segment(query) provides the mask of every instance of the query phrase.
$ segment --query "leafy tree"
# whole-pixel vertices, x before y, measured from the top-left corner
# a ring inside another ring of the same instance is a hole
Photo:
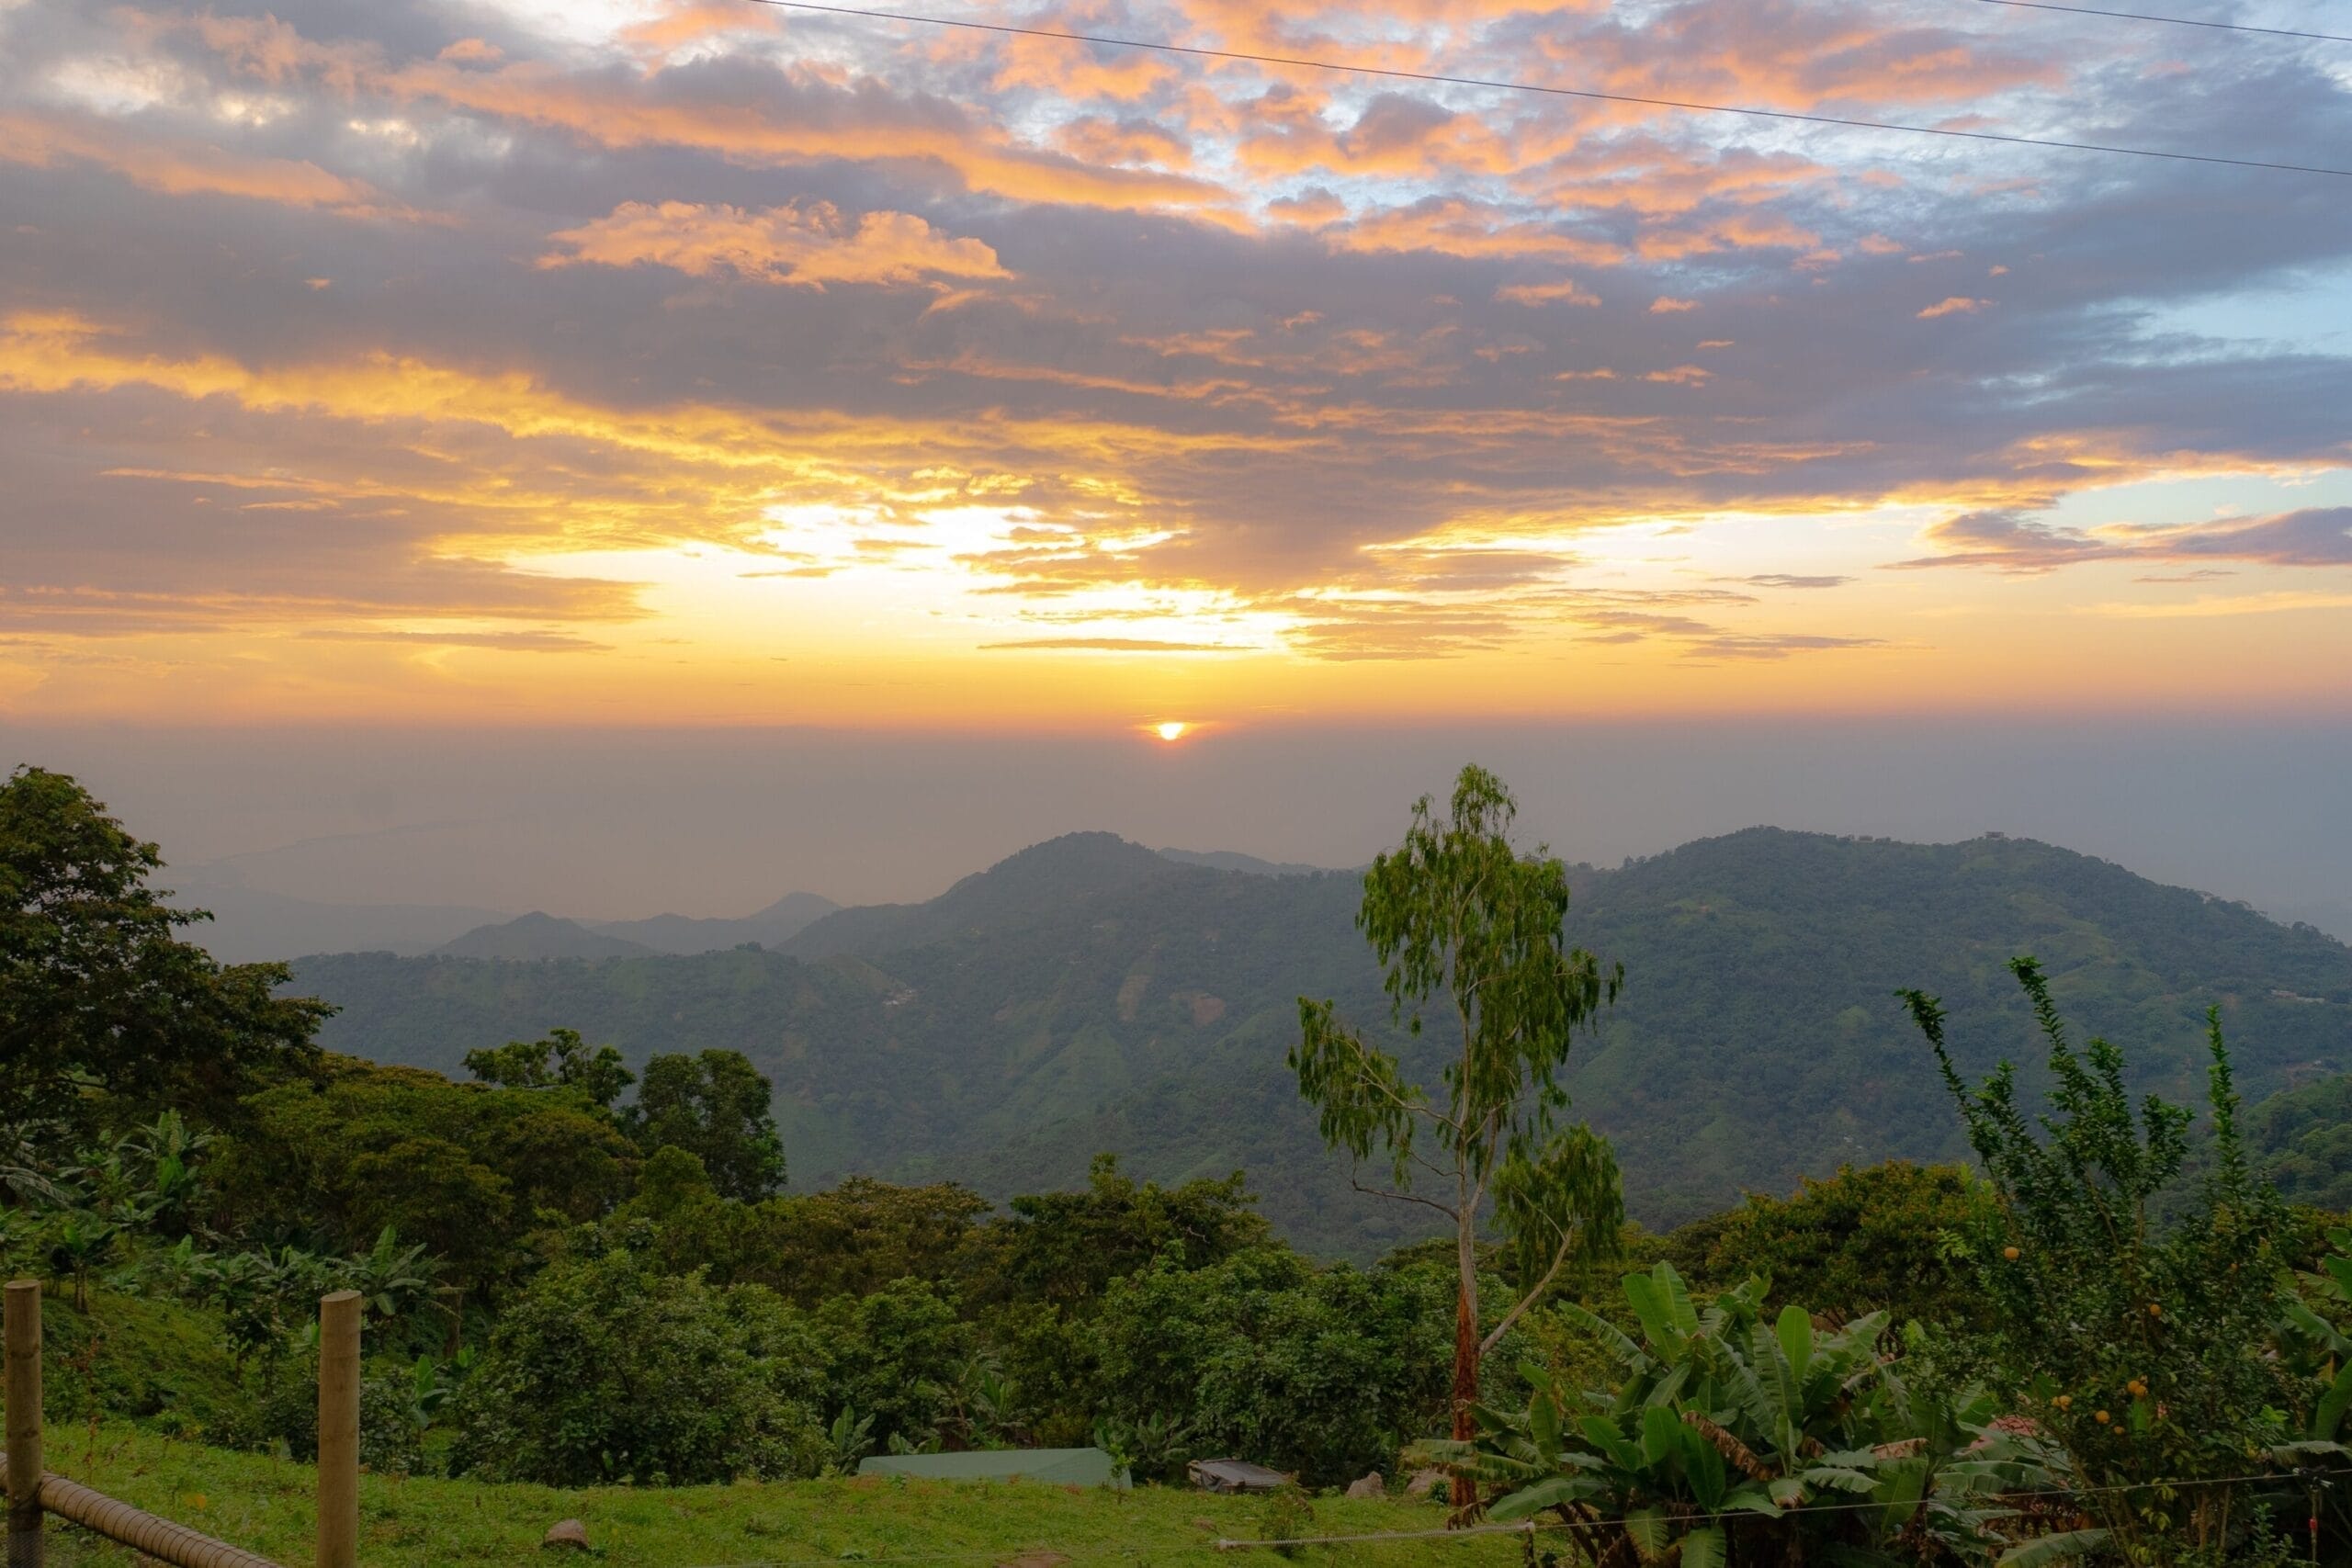
[[[1337,1484],[1392,1463],[1399,1447],[1443,1416],[1453,1290],[1443,1267],[1317,1269],[1286,1247],[1242,1251],[1208,1269],[1186,1269],[1172,1256],[1112,1284],[1097,1314],[1074,1334],[1091,1370],[1089,1394],[1101,1422],[1132,1457],[1161,1459],[1187,1442],[1193,1452],[1243,1453],[1318,1485]]]
[[[698,1156],[716,1190],[726,1197],[746,1200],[763,1199],[781,1190],[786,1179],[786,1158],[772,1112],[772,1085],[740,1051],[712,1048],[695,1055],[660,1055],[648,1061],[637,1100],[625,1114],[625,1123],[635,1141],[648,1152],[671,1145]]]
[[[98,1090],[117,1102],[227,1105],[255,1070],[306,1057],[315,1026],[333,1010],[321,1001],[274,996],[289,973],[283,964],[221,965],[175,931],[208,916],[167,908],[147,880],[163,863],[156,846],[135,840],[71,776],[26,765],[0,784],[0,1125],[55,1118],[87,1122],[93,1108],[84,1092]]]
[[[1786,1200],[1754,1194],[1713,1226],[1706,1260],[1709,1278],[1731,1280],[1763,1276],[1775,1300],[1836,1303],[1841,1312],[1886,1311],[1898,1320],[1929,1321],[1954,1326],[1985,1326],[1984,1302],[1967,1259],[1955,1252],[1984,1224],[1991,1190],[1966,1168],[1894,1161],[1865,1168],[1842,1167],[1831,1179],[1805,1179],[1798,1192]]]
[[[1208,1266],[1245,1247],[1265,1245],[1272,1230],[1255,1209],[1239,1171],[1223,1179],[1196,1179],[1170,1189],[1150,1181],[1138,1182],[1120,1170],[1115,1154],[1096,1155],[1086,1190],[1018,1196],[1010,1201],[1011,1218],[993,1232],[1000,1253],[995,1269],[1005,1288],[1021,1297],[1061,1304],[1097,1298],[1111,1280],[1144,1268],[1171,1247],[1181,1248],[1183,1261],[1194,1268]]]
[[[905,1186],[854,1176],[823,1191],[768,1199],[747,1212],[742,1250],[729,1262],[733,1278],[756,1280],[798,1303],[810,1304],[839,1294],[866,1295],[902,1277],[944,1284],[960,1274],[980,1218],[990,1211],[989,1201],[969,1189],[951,1182]]]
[[[193,1128],[177,1111],[166,1110],[148,1126],[134,1129],[119,1140],[110,1158],[116,1168],[131,1173],[137,1188],[131,1207],[139,1224],[152,1225],[172,1235],[187,1233],[193,1213],[203,1201],[206,1187],[198,1172],[198,1156],[215,1141],[213,1134]]]
[[[626,1193],[636,1151],[605,1115],[543,1092],[454,1084],[435,1073],[330,1056],[314,1077],[284,1084],[247,1098],[239,1132],[224,1139],[209,1167],[218,1229],[246,1228],[274,1246],[289,1240],[338,1254],[366,1249],[388,1225],[446,1262],[459,1283],[502,1282],[530,1263],[521,1244],[534,1230],[600,1217]]]
[[[1994,1354],[2040,1424],[2063,1442],[2086,1486],[2083,1506],[2099,1528],[2080,1544],[2108,1547],[2133,1562],[2167,1562],[2222,1550],[2231,1540],[2232,1478],[2286,1435],[2268,1408],[2290,1404],[2293,1392],[2269,1342],[2281,1309],[2276,1283],[2285,1209],[2253,1171],[2237,1131],[2238,1104],[2217,1009],[2209,1016],[2209,1091],[2213,1151],[2202,1181],[2166,1224],[2157,1207],[2172,1197],[2187,1155],[2190,1111],[2150,1094],[2135,1108],[2125,1085],[2123,1052],[2101,1038],[2073,1047],[2038,963],[2021,956],[2009,964],[2030,1000],[2048,1051],[2052,1112],[2030,1122],[2007,1062],[1973,1090],[1962,1082],[1944,1043],[1945,1013],[1936,999],[1915,990],[1902,996],[1928,1043],[1997,1199],[1970,1239],[1981,1285],[1997,1323]]]
[[[626,1070],[620,1052],[611,1044],[590,1048],[577,1031],[560,1027],[539,1041],[511,1041],[503,1046],[473,1050],[465,1055],[464,1065],[477,1078],[508,1088],[529,1089],[555,1088],[573,1089],[598,1110],[609,1111],[636,1078]]]
[[[804,1321],[759,1287],[713,1288],[697,1275],[662,1276],[630,1251],[616,1249],[600,1258],[552,1266],[534,1279],[499,1322],[476,1368],[453,1401],[452,1418],[460,1430],[450,1457],[452,1472],[560,1486],[621,1482],[676,1484],[723,1482],[737,1475],[782,1476],[814,1473],[825,1447],[818,1416],[826,1357]]]
[[[814,1316],[831,1348],[830,1400],[837,1408],[853,1410],[871,1423],[874,1440],[886,1444],[895,1437],[918,1443],[930,1439],[949,1409],[952,1388],[976,1348],[975,1330],[960,1318],[955,1295],[922,1281],[903,1278],[864,1298],[835,1297]]]
[[[1332,1002],[1299,998],[1303,1038],[1288,1057],[1304,1096],[1318,1107],[1321,1136],[1362,1163],[1380,1149],[1389,1156],[1392,1187],[1371,1190],[1436,1211],[1454,1233],[1457,1286],[1453,1430],[1457,1440],[1470,1438],[1481,1360],[1576,1256],[1606,1253],[1623,1221],[1618,1173],[1607,1144],[1581,1125],[1560,1124],[1569,1098],[1558,1079],[1575,1032],[1617,995],[1623,966],[1605,973],[1591,953],[1566,947],[1562,932],[1570,895],[1565,865],[1542,852],[1523,857],[1509,840],[1516,802],[1498,777],[1473,765],[1462,770],[1446,819],[1436,818],[1430,796],[1418,801],[1402,847],[1378,857],[1367,875],[1358,920],[1382,964],[1393,1014],[1419,1034],[1424,1006],[1442,992],[1453,1013],[1439,1093],[1408,1080],[1398,1060],[1338,1021]],[[1489,1327],[1481,1314],[1477,1257],[1480,1218],[1487,1207],[1520,1254],[1520,1289]]]

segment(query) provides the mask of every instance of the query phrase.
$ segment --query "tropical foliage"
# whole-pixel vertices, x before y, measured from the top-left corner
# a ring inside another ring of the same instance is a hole
[[[1607,1391],[1572,1392],[1541,1367],[1525,1371],[1534,1392],[1523,1416],[1481,1406],[1477,1442],[1428,1446],[1500,1490],[1490,1512],[1499,1521],[1550,1512],[1577,1530],[1602,1568],[1675,1557],[1684,1564],[1823,1560],[1889,1563],[1981,1556],[2002,1544],[1995,1525],[2010,1515],[2000,1496],[2042,1486],[2052,1475],[2041,1444],[1997,1427],[2000,1402],[1979,1389],[1954,1393],[1910,1383],[1883,1349],[1887,1320],[1874,1314],[1826,1332],[1798,1305],[1765,1313],[1765,1280],[1751,1280],[1700,1307],[1670,1263],[1623,1281],[1638,1333],[1631,1336],[1585,1308],[1565,1308],[1611,1347],[1617,1378]]]

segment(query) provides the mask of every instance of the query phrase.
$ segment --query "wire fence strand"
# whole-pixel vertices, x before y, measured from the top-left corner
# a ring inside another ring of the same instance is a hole
[[[1397,1543],[1466,1540],[1504,1536],[1532,1537],[1547,1533],[1576,1535],[1607,1530],[1612,1520],[1531,1519],[1509,1523],[1484,1523],[1425,1529],[1258,1539],[1219,1538],[1208,1543],[1220,1552],[1316,1547],[1359,1547]],[[1032,1545],[932,1553],[775,1558],[699,1565],[695,1568],[888,1568],[891,1565],[988,1561],[1002,1564],[1023,1556],[1048,1553],[1075,1562],[1087,1557],[1136,1559],[1148,1555],[1143,1547],[1052,1548]],[[2272,1483],[2292,1484],[2352,1475],[2352,1464],[2203,1478],[2161,1478],[2142,1482],[1984,1494],[1977,1500],[1997,1505],[2043,1501],[2064,1502],[2115,1494]],[[1874,1502],[1805,1504],[1783,1509],[1778,1517],[1876,1511],[1925,1505],[1936,1496],[1932,1492],[1910,1504]],[[1673,1523],[1685,1526],[1770,1517],[1751,1509],[1676,1515]]]

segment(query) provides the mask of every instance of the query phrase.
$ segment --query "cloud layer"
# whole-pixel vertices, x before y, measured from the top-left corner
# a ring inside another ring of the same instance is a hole
[[[1115,709],[1227,665],[1262,671],[1466,660],[1496,680],[1593,671],[1680,703],[1767,689],[1821,706],[1882,701],[1921,671],[1990,685],[2043,578],[2086,585],[2037,636],[2054,652],[2114,637],[2119,604],[2188,626],[2226,571],[2236,617],[2293,628],[2231,645],[2249,686],[2318,618],[2339,645],[2352,581],[2352,339],[2302,327],[2352,306],[2352,207],[2329,180],[1756,121],[1326,71],[777,12],[740,0],[628,0],[560,11],[495,0],[433,7],[59,0],[0,10],[0,456],[13,478],[0,583],[0,703],[33,711],[213,697],[248,715],[382,702],[431,713],[475,699],[662,705],[665,681],[731,713],[714,671],[770,703],[852,699],[810,660],[849,646],[911,669],[1048,670],[1039,702]],[[1669,0],[1645,7],[1432,0],[1289,6],[1082,3],[955,14],[1284,57],[2296,161],[2352,141],[2352,94],[2336,62],[2283,40],[2182,40],[2098,22],[1788,0]],[[2301,689],[2352,699],[2342,676],[2303,674]]]

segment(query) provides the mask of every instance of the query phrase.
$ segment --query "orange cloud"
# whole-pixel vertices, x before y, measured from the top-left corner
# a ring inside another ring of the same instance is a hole
[[[1917,320],[1932,320],[1953,314],[1976,312],[1990,307],[1991,301],[1955,295],[1917,311]]]
[[[418,217],[413,210],[389,200],[367,183],[340,176],[307,161],[242,156],[200,143],[137,141],[120,128],[0,111],[0,160],[45,168],[67,160],[98,164],[144,188],[167,195],[221,195],[301,208],[322,209],[356,217]]]
[[[1554,283],[1537,285],[1530,284],[1508,286],[1498,289],[1495,297],[1499,299],[1532,307],[1556,303],[1582,306],[1599,306],[1600,298],[1570,279],[1562,279]]]
[[[1061,151],[1089,163],[1124,165],[1154,164],[1173,168],[1186,167],[1193,160],[1189,141],[1153,120],[1084,115],[1061,126],[1054,134],[1055,145]]]
[[[1612,265],[1625,259],[1621,246],[1563,231],[1552,223],[1523,218],[1494,204],[1457,197],[1431,197],[1405,207],[1382,209],[1323,228],[1319,235],[1335,249],[1371,252],[1426,251],[1465,257],[1488,256],[1549,260],[1574,265]]]
[[[390,66],[373,45],[315,42],[277,19],[204,16],[186,22],[213,51],[239,70],[277,85],[307,78],[349,96],[364,91],[405,103],[434,102],[468,114],[547,128],[605,147],[675,146],[705,152],[734,164],[755,166],[832,159],[922,161],[949,168],[967,186],[1017,200],[1107,207],[1208,209],[1227,200],[1221,188],[1201,180],[1157,171],[1102,167],[1018,141],[998,126],[888,92],[869,80],[851,87],[829,79],[820,67],[796,66],[775,71],[775,92],[715,94],[690,80],[695,65],[655,66],[635,73],[576,72],[538,59],[478,68],[475,60],[429,60]]]
[[[896,211],[867,211],[854,225],[829,202],[750,212],[733,206],[629,202],[593,223],[549,236],[571,251],[540,257],[541,268],[589,264],[611,266],[658,265],[700,277],[727,273],[759,281],[823,289],[827,284],[903,285],[932,278],[1002,279],[1010,276],[989,246],[977,239],[944,237],[921,217]]]

